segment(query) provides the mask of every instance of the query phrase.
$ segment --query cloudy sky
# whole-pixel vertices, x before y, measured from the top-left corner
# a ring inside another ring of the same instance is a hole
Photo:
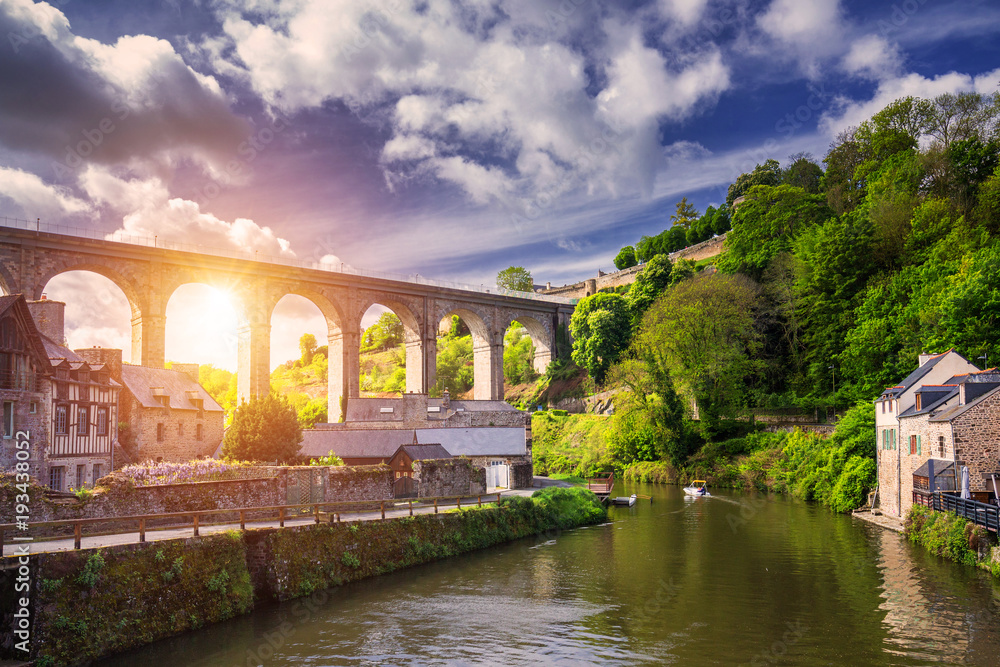
[[[526,265],[537,281],[564,284],[610,269],[618,248],[667,227],[675,202],[685,195],[700,209],[722,201],[729,183],[759,162],[807,151],[821,160],[835,134],[903,95],[929,96],[962,90],[995,91],[1000,80],[1000,7],[992,0],[870,2],[849,0],[282,0],[54,1],[0,0],[0,215],[224,247],[474,283],[492,283],[497,271],[512,264]],[[226,298],[189,285],[168,306],[168,358],[235,367],[234,316],[203,321],[201,312],[226,312]],[[120,291],[88,274],[64,275],[50,282],[49,296],[69,301],[70,344],[128,347],[128,310]],[[273,317],[273,363],[297,356],[296,341],[303,331],[324,335],[318,312],[305,301],[287,298]]]

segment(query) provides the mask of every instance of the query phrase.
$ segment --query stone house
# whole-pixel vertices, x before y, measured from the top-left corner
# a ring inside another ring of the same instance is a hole
[[[0,296],[0,405],[2,417],[0,451],[0,468],[6,471],[15,471],[17,463],[27,455],[27,473],[40,480],[46,478],[45,452],[48,442],[50,411],[49,399],[51,370],[45,348],[22,295]],[[28,453],[18,459],[19,447]]]
[[[985,500],[992,487],[992,478],[995,474],[1000,484],[1000,374],[994,369],[982,371],[953,351],[938,355],[921,355],[921,365],[899,385],[887,389],[876,402],[877,453],[879,482],[879,505],[886,514],[903,517],[912,505],[915,476],[926,480],[929,460],[933,462],[935,480],[941,489],[940,474],[947,469],[953,476],[964,466],[969,466],[971,490]],[[958,488],[957,480],[949,480],[947,487]]]
[[[496,485],[514,488],[531,487],[532,481],[530,415],[502,401],[453,400],[446,391],[444,397],[432,398],[425,394],[409,394],[396,398],[350,398],[347,403],[347,419],[344,423],[320,424],[303,432],[302,455],[321,456],[332,450],[345,459],[366,456],[391,457],[402,444],[439,445],[452,455],[467,457],[477,468],[492,469],[490,478],[504,483]]]
[[[63,345],[65,303],[46,299],[27,302],[47,355],[51,370],[48,400],[48,440],[45,452],[46,471],[42,479],[53,490],[63,491],[91,486],[102,476],[113,469],[117,437],[118,401],[121,385],[112,375],[108,366],[100,362],[91,363]]]

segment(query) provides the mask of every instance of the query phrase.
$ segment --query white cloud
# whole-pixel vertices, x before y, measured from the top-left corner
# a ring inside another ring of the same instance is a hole
[[[242,218],[229,222],[220,219],[208,212],[203,212],[198,203],[180,198],[171,198],[165,185],[156,178],[121,178],[103,169],[91,166],[84,173],[81,179],[81,186],[92,199],[124,214],[121,228],[107,236],[112,239],[124,235],[155,237],[161,240],[210,248],[237,249],[244,251],[258,251],[263,255],[294,257],[288,241],[275,235],[269,227],[261,227],[251,220]]]
[[[843,39],[846,28],[844,24],[839,0],[773,0],[770,6],[758,19],[758,25],[765,33],[787,49],[790,56],[796,58],[803,71],[814,77],[819,74],[819,61],[841,52],[843,48]]]
[[[656,50],[642,44],[639,13],[610,18],[591,6],[549,2],[534,8],[518,0],[470,5],[437,0],[418,5],[345,0],[334,8],[320,0],[302,0],[250,14],[230,2],[218,9],[227,42],[207,41],[204,46],[218,71],[237,72],[271,105],[287,112],[316,107],[329,100],[341,100],[366,119],[386,125],[392,133],[382,149],[381,162],[390,186],[411,176],[429,174],[463,188],[474,202],[496,200],[522,210],[541,198],[548,200],[579,189],[592,193],[648,192],[658,164],[658,124],[685,118],[730,86],[728,70],[719,51],[706,51],[698,59],[668,64]],[[705,6],[704,0],[675,0],[662,7],[679,21],[695,21]],[[560,37],[570,24],[578,25],[588,19],[595,38],[579,48]],[[588,68],[608,71],[608,85],[597,100]]]
[[[76,197],[66,188],[47,184],[37,175],[17,169],[0,167],[0,196],[10,199],[23,213],[26,218],[60,218],[65,215],[84,214],[92,212],[90,204]]]
[[[665,17],[676,20],[685,25],[690,25],[700,19],[705,9],[708,4],[709,0],[660,0],[659,3],[660,10]]]
[[[853,42],[850,51],[843,57],[842,68],[850,74],[856,75],[875,80],[880,80],[898,76],[902,63],[902,58],[897,47],[889,42],[883,37],[876,35],[868,35]]]
[[[956,72],[952,72],[933,77],[927,77],[914,73],[880,81],[877,90],[871,99],[859,101],[840,99],[831,112],[824,115],[819,122],[820,129],[831,137],[850,126],[856,126],[895,100],[908,96],[931,99],[945,93],[956,93],[966,91],[973,91],[983,93],[994,93],[997,89],[997,82],[1000,78],[1000,68],[974,76]]]

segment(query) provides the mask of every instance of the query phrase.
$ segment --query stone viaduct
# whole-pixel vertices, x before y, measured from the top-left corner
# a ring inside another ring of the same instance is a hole
[[[339,413],[340,397],[359,397],[361,319],[370,306],[378,304],[391,309],[402,321],[405,331],[407,392],[425,393],[435,384],[437,327],[443,318],[458,314],[472,331],[474,354],[474,398],[480,401],[503,399],[503,340],[506,329],[515,319],[525,327],[535,346],[534,368],[543,372],[555,354],[555,333],[559,323],[568,323],[573,307],[566,298],[494,293],[436,285],[427,280],[398,280],[269,261],[257,261],[248,253],[215,254],[79,237],[56,233],[0,227],[0,286],[7,293],[23,293],[27,299],[40,299],[49,280],[61,273],[78,270],[94,272],[111,280],[126,295],[132,311],[132,362],[162,368],[165,362],[166,305],[177,287],[190,283],[201,283],[220,288],[232,296],[238,316],[238,388],[240,397],[269,391],[270,323],[273,309],[281,298],[292,293],[306,298],[317,306],[327,321],[329,356],[329,407],[331,418]]]

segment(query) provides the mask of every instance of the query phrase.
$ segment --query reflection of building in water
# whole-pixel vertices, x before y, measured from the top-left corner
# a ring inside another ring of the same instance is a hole
[[[912,559],[904,537],[889,531],[881,531],[879,568],[883,579],[882,602],[878,607],[887,613],[883,622],[887,632],[885,651],[896,655],[956,663],[964,663],[970,647],[970,628],[967,617],[968,609],[963,600],[956,600],[954,596],[933,592],[933,583]]]

